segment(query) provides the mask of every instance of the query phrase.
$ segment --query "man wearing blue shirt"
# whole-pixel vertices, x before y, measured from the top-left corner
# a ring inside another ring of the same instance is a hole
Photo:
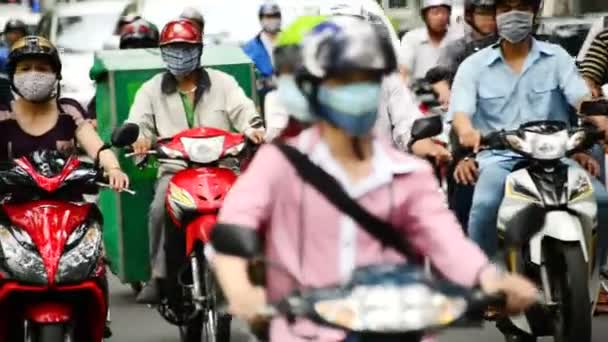
[[[482,135],[492,131],[517,129],[523,123],[541,120],[557,120],[569,123],[573,121],[572,107],[576,108],[586,98],[590,96],[590,91],[578,71],[572,57],[561,47],[535,40],[531,35],[535,15],[540,7],[540,0],[500,0],[497,4],[497,25],[501,40],[496,44],[480,51],[462,63],[454,80],[450,109],[452,124],[462,146],[478,151]],[[505,179],[522,158],[512,152],[500,151],[484,151],[478,155],[479,173],[469,220],[469,233],[488,255],[494,255],[496,248],[496,221],[498,208],[503,197]],[[608,195],[599,181],[592,177],[600,213],[607,211]],[[578,154],[572,157],[595,176],[599,171],[599,165],[587,154]]]

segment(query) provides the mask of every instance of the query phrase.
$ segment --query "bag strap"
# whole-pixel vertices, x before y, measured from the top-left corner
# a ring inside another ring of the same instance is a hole
[[[339,210],[352,218],[361,227],[369,234],[378,240],[385,246],[393,248],[412,261],[419,259],[419,256],[413,252],[412,248],[391,224],[378,218],[365,209],[347,194],[335,178],[318,166],[311,162],[309,158],[294,147],[284,144],[275,144],[282,153],[292,165],[303,180],[312,186]]]

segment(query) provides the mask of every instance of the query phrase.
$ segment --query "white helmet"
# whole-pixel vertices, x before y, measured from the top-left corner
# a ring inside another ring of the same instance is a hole
[[[421,8],[422,11],[432,7],[445,6],[450,8],[451,10],[452,6],[452,1],[450,0],[423,0]]]
[[[366,20],[366,12],[360,4],[351,4],[347,2],[342,3],[324,4],[320,6],[320,15],[325,16],[331,16],[342,15],[359,17]]]

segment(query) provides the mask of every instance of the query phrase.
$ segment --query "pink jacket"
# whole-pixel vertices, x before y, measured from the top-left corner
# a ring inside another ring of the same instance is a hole
[[[404,262],[403,258],[394,251],[386,249],[376,240],[346,217],[313,188],[303,182],[276,147],[269,145],[261,148],[249,168],[241,177],[227,196],[219,217],[219,222],[239,225],[257,230],[264,243],[266,257],[282,266],[290,275],[269,268],[267,274],[267,293],[270,302],[279,300],[298,287],[324,287],[340,283],[349,269],[371,264]],[[472,242],[466,238],[455,218],[446,206],[444,197],[440,191],[429,164],[392,148],[387,142],[376,142],[374,150],[374,167],[379,175],[351,193],[365,208],[378,217],[390,221],[421,254],[428,257],[436,269],[449,279],[462,285],[475,286],[480,270],[489,262],[482,251]],[[310,322],[301,319],[291,328],[283,319],[275,319],[271,326],[271,341],[301,341],[297,336],[316,336],[318,341],[341,341],[345,337],[342,332],[317,326]],[[326,170],[340,181],[340,171],[327,164],[327,151],[323,154],[322,143],[317,129],[312,127],[290,143],[306,152]]]

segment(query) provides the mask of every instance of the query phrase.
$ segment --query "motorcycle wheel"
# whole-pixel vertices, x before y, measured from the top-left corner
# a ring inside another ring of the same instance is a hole
[[[585,260],[579,243],[565,243],[556,241],[549,245],[550,252],[547,264],[554,300],[559,304],[554,316],[554,342],[590,342],[592,326],[591,303],[589,291],[589,281],[588,266]]]

